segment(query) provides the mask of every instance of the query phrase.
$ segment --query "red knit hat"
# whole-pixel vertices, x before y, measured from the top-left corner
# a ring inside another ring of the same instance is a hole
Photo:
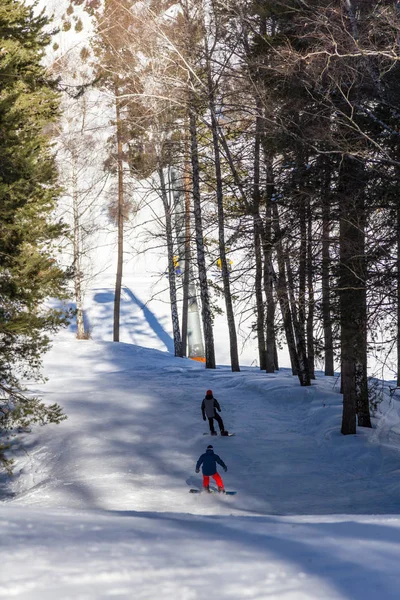
[[[206,395],[211,395],[212,397],[213,393],[212,390],[207,390]]]

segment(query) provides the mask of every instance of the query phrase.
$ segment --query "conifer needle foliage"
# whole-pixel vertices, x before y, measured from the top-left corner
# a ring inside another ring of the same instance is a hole
[[[46,306],[46,298],[64,298],[67,279],[67,275],[57,264],[54,255],[57,240],[63,231],[63,224],[52,221],[51,217],[59,191],[57,183],[57,173],[46,130],[58,115],[58,96],[46,75],[42,60],[46,45],[50,42],[50,35],[44,31],[49,22],[43,14],[36,16],[33,8],[14,0],[2,0],[0,8],[0,392],[5,406],[13,395],[13,426],[18,427],[18,415],[22,415],[20,425],[25,426],[32,420],[22,407],[23,397],[18,381],[22,376],[38,377],[42,354],[49,346],[49,335],[68,321],[66,312]],[[39,402],[30,402],[30,409],[38,422],[57,421],[60,416],[59,408],[53,408],[57,418],[53,419],[50,412]],[[4,417],[0,424],[0,434],[4,432]],[[41,410],[48,412],[47,416],[39,416]]]

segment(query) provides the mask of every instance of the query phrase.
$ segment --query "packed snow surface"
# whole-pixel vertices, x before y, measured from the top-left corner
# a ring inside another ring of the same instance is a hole
[[[359,429],[357,436],[340,436],[341,402],[338,379],[319,375],[310,388],[302,388],[286,368],[271,376],[256,370],[258,354],[252,328],[254,318],[251,275],[248,289],[236,276],[246,264],[240,252],[233,253],[232,291],[240,299],[235,305],[242,372],[232,374],[227,366],[207,372],[202,364],[173,357],[165,243],[160,236],[161,200],[136,191],[137,216],[133,216],[125,233],[123,288],[121,302],[121,343],[112,343],[117,232],[104,215],[104,197],[100,193],[98,210],[102,217],[90,239],[91,256],[85,268],[85,321],[91,332],[91,340],[77,342],[72,331],[59,335],[45,363],[46,385],[27,383],[30,390],[62,405],[69,419],[58,426],[41,427],[20,436],[14,446],[15,476],[0,476],[0,598],[28,600],[210,600],[399,600],[400,594],[400,403],[395,394],[390,398],[388,381],[378,391],[383,394],[371,431]],[[237,491],[235,496],[188,494],[190,487],[201,487],[202,477],[194,472],[196,461],[210,442],[228,466],[228,472],[222,474],[227,489]],[[49,61],[62,57],[76,67],[82,44],[86,47],[90,25],[80,6],[74,8],[86,25],[81,33],[60,30],[57,35],[58,53],[50,50]],[[206,390],[211,388],[220,403],[226,428],[237,435],[228,438],[203,436],[208,424],[202,422],[200,404]],[[98,138],[98,165],[104,163],[104,137],[110,117],[107,97],[101,101],[97,91],[90,97],[92,118],[105,128]],[[226,316],[216,314],[214,325],[217,364],[230,362]],[[63,0],[40,0],[59,22],[69,3]],[[220,283],[220,272],[210,263],[210,276]],[[289,365],[287,354],[280,352],[281,365]],[[224,308],[223,300],[214,295],[213,301]],[[208,230],[209,240],[217,236]]]
[[[236,374],[224,366],[212,371],[193,361],[175,358],[165,352],[123,343],[80,341],[61,335],[46,359],[47,382],[35,388],[48,402],[59,401],[69,418],[58,426],[39,428],[20,437],[15,476],[10,480],[3,478],[0,528],[2,577],[0,598],[36,600],[113,598],[195,600],[213,597],[256,600],[398,599],[400,595],[400,463],[398,400],[386,396],[373,430],[360,430],[356,436],[340,436],[341,399],[337,380],[320,375],[310,388],[302,388],[287,369],[271,376],[249,367]],[[196,461],[209,442],[228,465],[228,473],[222,473],[226,489],[238,491],[235,496],[188,494],[190,487],[201,487],[201,475],[194,472]],[[200,403],[209,387],[220,402],[226,428],[237,435],[228,438],[204,436],[208,425],[202,421]]]

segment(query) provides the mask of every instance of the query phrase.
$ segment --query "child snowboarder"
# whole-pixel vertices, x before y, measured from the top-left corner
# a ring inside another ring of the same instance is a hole
[[[228,435],[228,433],[224,428],[224,424],[219,414],[218,416],[217,409],[220,413],[221,408],[216,398],[214,398],[212,390],[208,390],[205,397],[202,402],[201,407],[202,414],[204,422],[208,418],[210,430],[211,435],[217,435],[217,433],[215,432],[213,420],[214,418],[218,423],[221,435]]]
[[[216,463],[221,465],[225,472],[227,471],[227,467],[221,458],[215,454],[212,445],[208,445],[205,453],[200,456],[197,462],[195,470],[198,474],[202,465],[203,481],[203,489],[208,492],[210,492],[209,484],[210,476],[214,479],[218,487],[218,492],[225,493],[223,481],[217,470]]]

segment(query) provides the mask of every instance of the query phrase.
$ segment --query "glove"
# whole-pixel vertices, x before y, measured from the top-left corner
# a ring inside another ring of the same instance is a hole
[[[199,473],[199,469],[196,468],[195,471],[197,473]]]
[[[227,472],[227,467],[224,467],[224,471]]]
[[[203,417],[203,421],[206,421],[206,417],[204,415]]]

